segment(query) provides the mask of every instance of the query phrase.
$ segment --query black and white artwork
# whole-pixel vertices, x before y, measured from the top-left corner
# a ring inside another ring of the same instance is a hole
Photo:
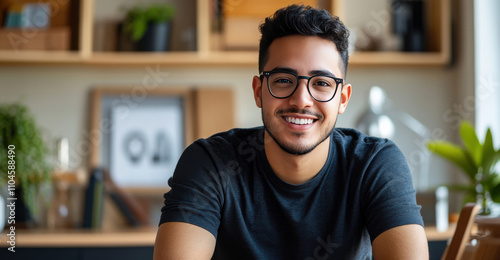
[[[176,164],[184,148],[183,119],[182,102],[180,98],[169,97],[165,98],[151,98],[132,106],[123,103],[110,107],[110,118],[112,125],[112,130],[110,134],[109,150],[110,168],[111,175],[116,184],[125,187],[166,187],[168,179],[172,176]]]

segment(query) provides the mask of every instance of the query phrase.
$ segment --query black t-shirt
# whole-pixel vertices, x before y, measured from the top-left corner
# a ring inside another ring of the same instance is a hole
[[[394,227],[409,224],[423,225],[420,209],[416,202],[410,174],[405,158],[393,142],[386,139],[369,137],[353,129],[334,129],[331,134],[329,155],[326,163],[317,175],[306,183],[295,185],[284,182],[273,171],[264,152],[264,129],[260,127],[249,129],[235,129],[196,141],[185,150],[169,183],[171,189],[166,195],[160,223],[176,221],[191,223],[207,230],[217,238],[214,259],[371,259],[371,243],[379,234]]]

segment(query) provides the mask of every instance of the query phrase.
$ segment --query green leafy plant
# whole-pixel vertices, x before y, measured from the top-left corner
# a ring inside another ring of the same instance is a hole
[[[488,204],[489,197],[493,202],[500,202],[500,178],[499,173],[494,170],[500,158],[500,150],[495,150],[491,131],[488,127],[484,142],[480,142],[472,125],[466,121],[462,121],[460,127],[460,135],[463,147],[450,142],[442,140],[436,140],[428,142],[427,146],[430,151],[453,163],[463,170],[470,183],[463,185],[450,185],[448,188],[466,192],[465,202],[477,202],[480,198],[482,206],[481,214],[486,215],[490,214],[491,210]]]
[[[154,4],[148,7],[137,6],[127,11],[124,26],[124,30],[130,37],[134,41],[139,41],[143,37],[146,32],[149,23],[158,23],[167,22],[173,19],[175,13],[175,9],[172,5],[168,4]]]
[[[42,133],[35,123],[34,119],[25,105],[18,103],[12,104],[0,104],[0,179],[4,184],[11,180],[11,184],[15,182],[15,192],[21,190],[23,194],[14,193],[15,197],[21,195],[25,202],[27,207],[32,214],[37,214],[38,210],[37,203],[37,196],[39,192],[39,188],[41,184],[50,182],[51,178],[51,169],[49,159],[49,149],[42,137]],[[9,166],[14,160],[15,164],[14,174],[9,174]],[[9,150],[14,151],[9,153]]]

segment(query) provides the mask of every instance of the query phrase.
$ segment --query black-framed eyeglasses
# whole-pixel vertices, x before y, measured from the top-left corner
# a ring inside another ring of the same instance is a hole
[[[343,86],[343,79],[332,77],[334,76],[321,75],[317,75],[309,77],[296,75],[289,72],[276,70],[272,71],[264,71],[260,73],[260,77],[265,76],[267,81],[268,90],[273,97],[280,99],[284,99],[292,96],[298,87],[299,83],[299,79],[307,79],[307,89],[312,98],[319,102],[327,102],[333,99],[337,91],[339,85]]]

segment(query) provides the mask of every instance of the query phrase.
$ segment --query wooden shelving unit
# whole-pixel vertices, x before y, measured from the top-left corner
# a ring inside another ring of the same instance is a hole
[[[211,22],[209,0],[196,0],[196,37],[197,51],[191,51],[156,53],[148,53],[98,52],[93,50],[94,32],[94,14],[97,2],[93,0],[79,0],[78,50],[56,52],[48,51],[16,51],[0,50],[0,64],[74,64],[96,66],[110,66],[156,64],[171,66],[215,66],[219,65],[234,66],[256,66],[258,56],[256,51],[227,51],[215,50],[210,46],[214,36],[211,32],[210,26]],[[433,51],[416,53],[394,52],[356,52],[351,55],[350,65],[355,66],[399,65],[408,66],[442,66],[448,64],[450,59],[451,33],[451,0],[431,1],[429,23],[433,24],[430,30]],[[344,0],[330,0],[329,5],[332,13],[342,18],[349,11],[344,10]]]

